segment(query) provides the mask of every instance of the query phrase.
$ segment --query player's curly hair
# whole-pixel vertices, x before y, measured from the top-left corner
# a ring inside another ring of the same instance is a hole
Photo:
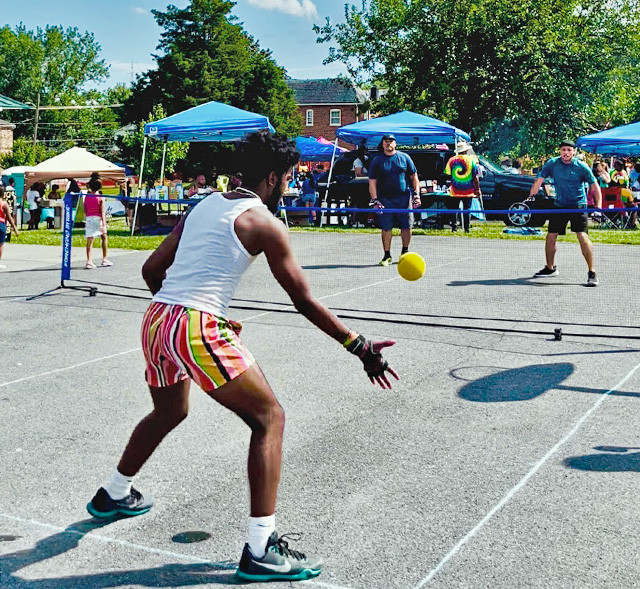
[[[251,134],[241,141],[235,150],[234,157],[235,162],[234,169],[242,175],[243,186],[255,187],[273,171],[280,177],[299,161],[300,155],[296,150],[293,142],[281,136],[274,135],[265,129]]]

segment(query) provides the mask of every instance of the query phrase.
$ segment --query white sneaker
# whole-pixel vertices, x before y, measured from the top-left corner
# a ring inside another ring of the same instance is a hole
[[[104,259],[101,264],[102,267],[106,267],[113,266],[113,263],[110,261],[106,259]]]
[[[0,269],[6,269],[7,267],[6,265],[0,264]]]
[[[95,269],[96,267],[96,265],[92,262],[87,262],[85,266],[85,269]]]

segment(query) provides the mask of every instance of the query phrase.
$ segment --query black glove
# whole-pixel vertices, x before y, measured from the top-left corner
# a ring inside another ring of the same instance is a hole
[[[388,368],[388,362],[382,358],[382,354],[378,352],[374,352],[372,342],[361,335],[359,335],[352,343],[347,346],[347,350],[351,353],[359,357],[363,364],[364,369],[371,380],[383,376]]]

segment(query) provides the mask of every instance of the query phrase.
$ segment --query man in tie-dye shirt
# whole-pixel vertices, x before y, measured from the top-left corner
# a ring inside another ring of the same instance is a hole
[[[450,198],[448,199],[447,208],[452,209],[458,209],[461,202],[465,211],[470,209],[473,197],[481,195],[479,183],[478,167],[475,156],[471,155],[472,149],[468,143],[460,141],[457,145],[457,154],[450,158],[447,164],[444,173],[451,176],[451,184],[449,190]],[[468,214],[463,214],[463,225],[465,232],[469,232],[470,226],[470,218]],[[450,221],[453,232],[457,231],[457,215],[453,214]]]

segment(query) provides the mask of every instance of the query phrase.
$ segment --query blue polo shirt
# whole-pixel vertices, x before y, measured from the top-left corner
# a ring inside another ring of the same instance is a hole
[[[589,186],[597,181],[588,166],[574,157],[569,165],[562,162],[561,157],[558,156],[550,159],[545,163],[538,176],[544,178],[552,178],[554,182],[556,193],[556,197],[555,201],[558,206],[569,208],[576,207],[585,207],[587,204],[587,192],[585,185]]]
[[[408,178],[417,172],[415,165],[410,156],[402,152],[397,151],[394,155],[390,156],[383,154],[377,156],[371,163],[369,170],[369,178],[377,180],[376,187],[376,193],[379,198],[390,199],[397,199],[403,197],[407,197],[411,195],[411,186],[409,185]]]

